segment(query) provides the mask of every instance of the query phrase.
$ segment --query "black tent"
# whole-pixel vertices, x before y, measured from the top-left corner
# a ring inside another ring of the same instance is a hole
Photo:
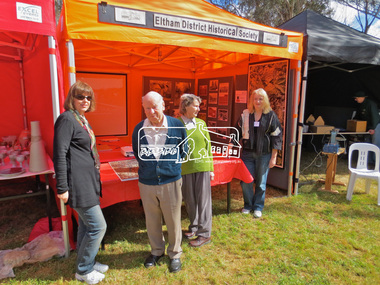
[[[380,65],[380,40],[376,38],[358,31],[331,19],[310,10],[306,10],[283,24],[278,28],[295,31],[303,33],[306,39],[305,44],[306,51],[304,54],[307,60],[319,62],[342,63],[354,63],[363,64]]]
[[[357,107],[352,97],[359,90],[365,91],[371,98],[380,103],[380,40],[376,38],[358,31],[310,10],[306,10],[283,24],[279,28],[300,32],[304,34],[304,74],[300,97],[301,99],[299,117],[300,123],[311,114],[315,116],[322,116],[326,124],[342,129],[346,128],[346,121],[351,118],[352,112]],[[295,173],[295,193],[297,193],[300,152],[299,147]],[[302,127],[299,127],[299,141],[302,140]]]
[[[304,60],[308,63],[307,76],[307,83],[305,109],[305,115],[322,115],[326,123],[341,128],[345,127],[346,116],[340,116],[339,120],[334,116],[329,115],[324,109],[330,111],[331,107],[336,107],[339,114],[346,111],[338,108],[354,109],[356,104],[352,99],[352,95],[359,90],[363,90],[380,104],[380,39],[365,34],[310,10],[306,10],[280,26],[280,28],[304,33]]]

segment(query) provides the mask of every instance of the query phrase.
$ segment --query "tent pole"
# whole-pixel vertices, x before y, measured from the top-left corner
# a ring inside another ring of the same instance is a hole
[[[69,82],[70,86],[74,84],[76,81],[76,69],[75,64],[74,47],[72,41],[73,40],[68,40],[66,44],[67,45],[68,55],[69,73]]]
[[[54,37],[50,36],[48,38],[49,52],[50,72],[52,99],[53,117],[54,123],[58,117],[60,113],[59,99],[58,82],[57,66],[56,55],[55,41]],[[61,216],[64,241],[65,251],[65,257],[68,258],[70,253],[70,249],[69,236],[67,220],[67,210],[64,202],[60,199]]]
[[[61,216],[63,233],[65,250],[65,257],[68,258],[70,253],[70,248],[69,233],[68,228],[67,213],[67,209],[62,199],[58,199],[60,200],[60,204]]]
[[[303,137],[303,128],[304,114],[305,104],[306,88],[307,84],[308,68],[308,61],[307,59],[304,63],[303,77],[302,80],[301,99],[300,104],[298,132],[297,151],[296,163],[295,176],[295,183],[294,187],[296,196],[298,193],[299,178],[301,154]]]
[[[20,86],[22,99],[23,115],[24,129],[28,129],[27,114],[26,104],[25,89],[24,77],[23,66],[23,58],[20,49],[17,49],[20,60],[19,61],[20,80]]]
[[[54,123],[58,117],[60,113],[59,99],[58,82],[57,66],[56,55],[56,48],[55,44],[56,42],[53,36],[48,36],[49,52],[50,72],[52,99],[53,111],[53,115]]]
[[[290,161],[289,169],[288,188],[288,196],[289,198],[292,194],[293,178],[294,158],[295,148],[296,142],[295,144],[297,129],[297,125],[298,109],[299,91],[300,79],[301,61],[297,61],[297,65],[295,79],[294,78],[295,86],[293,93],[294,94],[293,99],[293,105],[292,110],[293,114],[292,121],[292,127],[290,147],[290,155],[289,153]]]
[[[67,213],[67,209],[62,199],[60,199],[61,216],[64,239],[65,251],[65,258],[69,257],[70,250],[69,233],[68,228]],[[70,86],[75,83],[76,80],[75,69],[74,48],[71,40],[67,41],[68,56],[69,70],[69,74]]]

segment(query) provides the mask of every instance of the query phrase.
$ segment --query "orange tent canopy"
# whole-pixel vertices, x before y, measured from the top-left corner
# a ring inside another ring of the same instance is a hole
[[[229,13],[202,0],[189,0],[183,1],[161,0],[140,1],[134,0],[111,0],[107,1],[89,0],[64,0],[60,19],[57,28],[63,65],[66,94],[71,81],[77,72],[125,74],[127,78],[126,88],[127,122],[127,131],[126,136],[128,142],[134,126],[141,120],[141,98],[143,91],[143,77],[164,77],[194,79],[197,85],[197,79],[204,78],[230,76],[247,73],[248,63],[267,61],[277,59],[289,59],[291,68],[295,68],[296,62],[302,60],[302,43],[303,37],[301,33],[287,31],[258,24]],[[110,92],[109,88],[105,87],[106,92]],[[71,53],[71,58],[67,55]]]
[[[139,1],[133,0],[118,0],[102,1],[101,5],[98,0],[85,0],[81,1],[65,0],[63,10],[65,11],[60,22],[62,35],[65,39],[80,40],[99,40],[115,42],[122,42],[152,44],[162,44],[167,45],[254,54],[291,59],[301,59],[302,53],[302,34],[278,29],[258,24],[236,16],[216,7],[205,1],[199,0],[174,1],[162,0]],[[248,37],[240,37],[230,38],[214,31],[217,27],[222,28],[231,27],[230,33],[238,26],[244,35],[253,30],[260,31],[265,35],[281,36],[287,40],[285,48],[272,45],[259,44],[254,41],[244,40]],[[176,28],[166,21],[167,25],[163,28],[165,20],[172,20],[172,24],[178,20],[182,24]],[[149,17],[153,14],[153,25],[149,25]],[[189,24],[199,24],[198,28],[189,28]],[[101,22],[103,14],[109,22]],[[206,31],[202,31],[203,24],[207,24]],[[140,22],[146,16],[145,24]],[[214,24],[212,31],[208,24]],[[295,51],[291,48],[295,46],[299,46]],[[112,11],[116,15],[111,15]]]

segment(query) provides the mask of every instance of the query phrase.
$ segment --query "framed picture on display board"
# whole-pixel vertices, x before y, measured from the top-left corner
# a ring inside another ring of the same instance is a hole
[[[224,122],[228,121],[228,109],[218,109],[218,120],[220,121],[224,121]]]
[[[248,74],[248,94],[251,94],[255,90],[262,87],[268,95],[271,107],[278,117],[282,127],[285,131],[286,119],[286,114],[287,92],[288,84],[289,60],[279,60],[270,62],[250,64]],[[278,153],[276,166],[283,168],[284,162],[284,153],[280,150]],[[285,132],[283,132],[283,150],[285,149]]]
[[[218,93],[209,93],[209,104],[216,105],[218,102]]]
[[[217,107],[208,107],[208,117],[212,118],[216,118],[217,116]]]
[[[194,79],[169,78],[151,77],[144,77],[144,83],[143,94],[142,96],[150,91],[155,91],[159,93],[163,96],[165,103],[165,109],[164,113],[169,116],[178,117],[180,116],[179,110],[180,98],[184,93],[190,93],[194,94],[194,87],[195,83]],[[145,116],[142,111],[143,117]]]
[[[225,83],[220,83],[219,88],[219,98],[218,100],[219,104],[217,105],[222,105],[227,106],[229,102],[229,82],[223,82]]]
[[[198,96],[203,97],[207,97],[208,92],[207,87],[209,86],[205,85],[200,85],[199,87],[199,91]]]
[[[210,93],[212,91],[214,92],[218,90],[218,86],[219,82],[217,79],[212,79],[214,80],[210,80],[209,83],[209,89]]]

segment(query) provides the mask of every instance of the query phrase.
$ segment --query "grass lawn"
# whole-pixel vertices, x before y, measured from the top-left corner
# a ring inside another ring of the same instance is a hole
[[[111,266],[102,284],[380,284],[380,209],[377,205],[377,183],[373,182],[369,196],[364,191],[364,180],[357,182],[352,202],[346,201],[346,188],[342,186],[333,186],[340,193],[334,194],[317,190],[323,185],[316,181],[324,176],[326,165],[326,157],[320,157],[310,154],[303,157],[301,167],[302,172],[297,196],[286,197],[286,192],[268,187],[266,205],[261,219],[254,219],[252,215],[244,215],[240,213],[243,204],[241,191],[238,181],[234,181],[232,187],[232,213],[226,214],[226,186],[213,186],[213,231],[211,243],[200,248],[191,248],[186,240],[183,241],[182,270],[175,274],[168,272],[169,258],[165,257],[157,268],[145,269],[143,263],[150,251],[145,226],[143,211],[138,201],[121,203],[104,209],[108,225],[105,250],[99,252],[98,260]],[[44,216],[45,201],[42,196],[8,202],[0,202],[0,249],[13,249],[26,243],[32,228],[39,218]],[[69,258],[55,258],[45,262],[25,265],[14,268],[16,277],[0,280],[2,284],[82,284],[74,279],[76,253],[72,252]],[[347,158],[343,154],[338,161],[336,181],[348,182]],[[182,217],[182,226],[185,231],[188,225],[186,212],[183,206]]]

